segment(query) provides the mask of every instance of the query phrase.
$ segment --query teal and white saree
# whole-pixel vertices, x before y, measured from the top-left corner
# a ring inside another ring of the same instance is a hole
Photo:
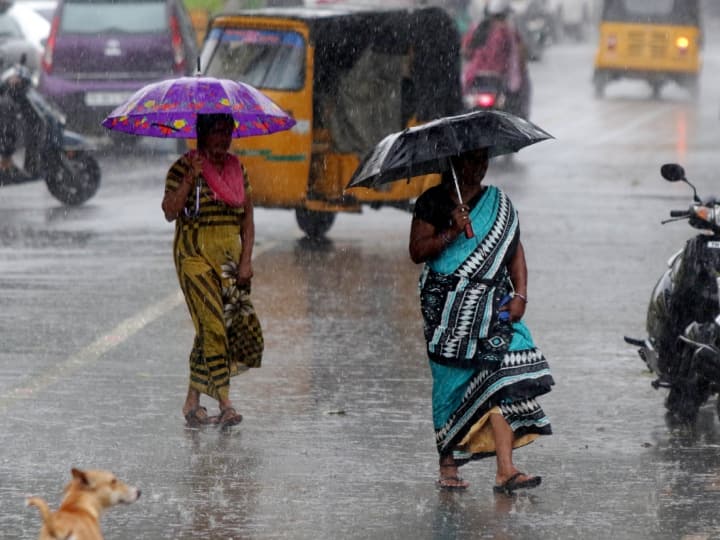
[[[534,398],[548,392],[554,383],[544,356],[534,343],[529,330],[523,321],[512,323],[498,317],[500,301],[513,291],[507,266],[517,248],[520,233],[517,213],[508,197],[497,187],[489,186],[469,213],[476,236],[469,239],[461,235],[444,250],[439,257],[427,263],[420,279],[420,293],[425,335],[433,380],[433,417],[438,451],[443,454],[452,452],[459,461],[494,455],[494,445],[487,420],[490,412],[501,412],[515,432],[515,447],[526,444],[538,436],[551,433],[550,422]]]

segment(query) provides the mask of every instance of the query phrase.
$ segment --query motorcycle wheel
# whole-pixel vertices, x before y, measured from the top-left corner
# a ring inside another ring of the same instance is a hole
[[[101,175],[100,167],[95,158],[88,154],[78,153],[71,157],[63,155],[52,165],[46,179],[47,188],[53,196],[65,205],[72,206],[81,205],[95,195],[100,185]]]
[[[668,411],[675,419],[684,424],[691,425],[695,423],[701,405],[710,397],[710,393],[708,385],[701,383],[697,381],[683,380],[672,385],[666,399],[665,406]]]

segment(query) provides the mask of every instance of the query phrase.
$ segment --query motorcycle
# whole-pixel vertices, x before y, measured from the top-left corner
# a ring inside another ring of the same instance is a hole
[[[491,73],[475,75],[463,92],[463,99],[465,107],[468,111],[477,110],[487,110],[492,109],[505,110],[507,98],[502,79],[499,75]]]
[[[645,340],[625,336],[625,341],[638,348],[639,356],[658,378],[651,383],[654,388],[669,388],[665,406],[672,418],[684,423],[693,424],[701,406],[720,390],[720,203],[713,198],[701,200],[694,185],[686,179],[684,168],[676,164],[666,164],[661,167],[661,175],[669,182],[685,182],[693,189],[693,201],[687,210],[671,210],[669,219],[664,220],[662,224],[686,219],[690,226],[703,231],[686,242],[685,247],[670,258],[667,268],[653,289],[647,311],[646,328],[648,336]],[[720,416],[720,400],[717,406]]]
[[[488,72],[483,72],[475,74],[463,90],[463,100],[466,111],[494,109],[504,111],[527,119],[529,115],[530,90],[529,85],[525,85],[520,93],[511,94],[506,91],[503,80],[499,74]]]
[[[90,153],[92,148],[82,135],[65,129],[65,116],[35,89],[32,83],[32,73],[25,64],[25,57],[0,74],[0,135],[5,159],[11,160],[18,141],[24,152],[22,169],[15,166],[0,168],[0,186],[40,180],[44,180],[51,194],[65,205],[73,206],[82,204],[95,195],[100,185],[101,173],[98,162]]]
[[[532,61],[540,61],[547,46],[553,32],[552,27],[553,23],[551,14],[546,10],[545,3],[541,0],[513,0],[511,3],[517,28],[522,36],[527,49],[528,59]]]

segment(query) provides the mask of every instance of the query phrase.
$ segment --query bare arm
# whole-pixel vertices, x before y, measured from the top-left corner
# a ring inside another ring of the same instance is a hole
[[[413,218],[411,226],[409,249],[411,260],[416,263],[422,263],[435,258],[444,250],[447,245],[457,238],[469,221],[468,213],[470,208],[465,205],[458,205],[452,212],[451,216],[453,225],[445,231],[441,232],[437,231],[433,225],[419,218]]]
[[[243,215],[241,219],[241,226],[240,233],[242,244],[242,249],[238,269],[238,275],[237,279],[239,284],[249,284],[253,275],[252,264],[252,254],[255,236],[254,219],[254,209],[251,194],[246,192]]]
[[[506,310],[510,312],[510,319],[514,322],[521,320],[524,315],[527,301],[527,282],[528,278],[526,262],[523,245],[520,240],[514,254],[508,265],[508,268],[513,285],[515,294],[511,301],[500,309],[502,311]]]
[[[165,217],[168,222],[172,222],[179,217],[180,213],[185,205],[189,194],[194,186],[194,182],[193,178],[188,181],[184,179],[175,191],[166,191],[162,203],[162,207]]]
[[[161,206],[167,221],[171,222],[177,219],[185,206],[189,195],[195,185],[195,179],[202,169],[202,162],[198,156],[189,161],[185,161],[186,171],[178,186],[174,191],[166,190]]]

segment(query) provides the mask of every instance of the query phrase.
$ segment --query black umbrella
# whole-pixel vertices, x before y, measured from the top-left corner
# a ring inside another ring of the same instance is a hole
[[[452,172],[460,205],[462,201],[456,175],[449,158],[475,149],[488,148],[489,158],[515,152],[524,147],[554,137],[528,120],[501,111],[483,110],[442,118],[388,135],[365,156],[348,183],[347,188],[360,187],[374,188],[393,181],[423,175],[443,172],[449,168]],[[471,229],[466,234],[471,235]]]
[[[550,134],[529,121],[502,111],[487,110],[440,118],[431,122],[388,135],[365,156],[346,187],[377,187],[387,183],[406,178],[446,171],[449,165],[449,157],[480,148],[488,148],[490,157],[513,153],[526,146],[552,138]]]

